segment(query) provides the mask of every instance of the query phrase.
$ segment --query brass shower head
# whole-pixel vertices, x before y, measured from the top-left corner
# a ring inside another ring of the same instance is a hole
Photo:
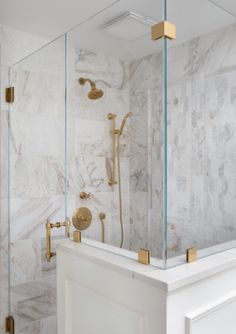
[[[81,78],[83,77],[79,78],[79,81],[80,85],[84,85],[86,82],[90,82],[89,83],[91,87],[91,89],[89,93],[88,94],[88,98],[92,100],[95,100],[101,98],[104,94],[102,90],[97,88],[96,85],[91,79],[87,78]]]

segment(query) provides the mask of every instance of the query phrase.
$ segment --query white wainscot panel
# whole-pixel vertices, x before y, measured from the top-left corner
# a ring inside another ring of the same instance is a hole
[[[186,315],[186,334],[221,334],[225,333],[230,334],[236,334],[236,290],[230,294],[208,305]]]
[[[140,334],[144,332],[144,320],[142,315],[127,307],[89,288],[81,285],[76,282],[71,280],[67,280],[66,285],[66,296],[67,314],[65,328],[66,326],[66,333],[71,334],[77,333],[86,334],[102,334],[107,333],[118,334],[123,333],[136,334]]]

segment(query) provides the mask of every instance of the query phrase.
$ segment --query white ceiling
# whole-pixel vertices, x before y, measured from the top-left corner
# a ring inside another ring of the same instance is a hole
[[[147,17],[157,22],[162,21],[162,0],[123,0],[104,11],[69,34],[69,42],[80,48],[85,48],[94,51],[118,57],[125,60],[130,60],[148,55],[154,53],[162,48],[162,40],[154,42],[151,40],[150,33],[132,42],[108,36],[103,28],[104,23],[113,18],[127,11],[132,11]],[[190,39],[194,37],[200,36],[236,22],[235,17],[217,6],[206,0],[168,0],[168,20],[176,24],[177,28],[177,40],[170,43],[170,45],[174,45]]]
[[[78,0],[0,0],[0,22],[21,30],[45,37],[50,38],[54,38],[82,22],[84,22],[79,27],[69,33],[69,42],[78,47],[118,57],[125,60],[129,60],[137,58],[153,53],[162,47],[162,41],[156,42],[151,41],[149,33],[146,35],[132,42],[113,37],[107,34],[103,27],[104,23],[128,11],[133,11],[159,23],[162,19],[163,10],[162,5],[164,0],[85,0],[87,1]],[[176,24],[177,28],[177,41],[170,44],[172,45],[182,42],[197,36],[205,34],[236,22],[236,18],[232,14],[236,14],[236,0],[168,0],[168,20]]]
[[[236,16],[236,1],[234,0],[208,0],[211,2],[219,6],[223,9],[227,11],[235,16]]]
[[[67,31],[81,22],[87,19],[99,11],[108,6],[119,1],[120,0],[42,0],[0,0],[0,23],[4,24],[23,31],[51,39],[53,39]]]

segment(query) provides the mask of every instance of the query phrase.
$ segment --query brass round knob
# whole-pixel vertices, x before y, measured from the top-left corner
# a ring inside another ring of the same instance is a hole
[[[72,217],[72,221],[74,228],[80,231],[86,230],[91,224],[92,220],[92,216],[91,212],[88,208],[84,207],[82,207],[80,208],[75,210]]]

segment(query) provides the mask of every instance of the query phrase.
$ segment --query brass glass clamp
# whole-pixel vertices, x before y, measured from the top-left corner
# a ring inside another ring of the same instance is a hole
[[[52,252],[51,247],[51,229],[56,228],[66,227],[66,236],[69,237],[70,237],[70,228],[71,222],[68,218],[68,220],[64,222],[60,222],[52,223],[48,221],[46,224],[46,258],[49,263],[51,259],[51,258],[55,256],[57,254],[54,252]]]

